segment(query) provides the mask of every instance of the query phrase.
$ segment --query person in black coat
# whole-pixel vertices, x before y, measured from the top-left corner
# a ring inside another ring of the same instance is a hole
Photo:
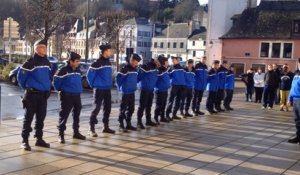
[[[288,66],[286,65],[284,65],[283,68],[283,70],[280,77],[280,83],[279,87],[280,91],[280,111],[283,111],[285,106],[287,112],[288,110],[289,112],[287,101],[288,103],[288,98],[290,91],[294,74],[288,70]]]
[[[242,80],[245,84],[246,86],[246,90],[245,94],[246,98],[245,102],[246,101],[252,102],[252,98],[254,87],[254,72],[252,68],[251,69],[247,71],[247,73],[242,75]]]
[[[265,80],[265,84],[263,96],[263,104],[262,109],[266,109],[268,106],[268,109],[272,109],[273,107],[276,90],[276,87],[278,87],[278,76],[276,72],[274,70],[272,64],[268,65],[268,71],[266,72],[264,80]]]

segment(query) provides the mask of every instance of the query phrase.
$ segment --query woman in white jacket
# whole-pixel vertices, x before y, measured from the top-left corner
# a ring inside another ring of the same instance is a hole
[[[262,99],[262,97],[264,86],[264,81],[265,73],[262,72],[261,68],[258,68],[258,69],[254,76],[254,80],[255,94],[255,103],[261,103]]]

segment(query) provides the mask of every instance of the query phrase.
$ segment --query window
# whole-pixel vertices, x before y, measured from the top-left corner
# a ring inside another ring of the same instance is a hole
[[[192,45],[195,46],[195,41],[194,42],[193,40]]]
[[[292,56],[292,50],[293,44],[291,43],[284,43],[283,56],[283,58],[291,58]]]
[[[142,47],[142,42],[138,41],[138,47]]]
[[[182,41],[180,44],[180,48],[184,48],[184,43]]]
[[[260,56],[263,57],[269,57],[269,51],[270,43],[261,43],[261,47]]]
[[[193,57],[196,57],[196,51],[193,51]]]
[[[143,36],[141,31],[138,31],[138,36]]]
[[[162,41],[160,44],[160,48],[164,48],[164,43]]]
[[[168,42],[167,47],[170,48],[170,42]]]
[[[206,41],[203,41],[203,46],[206,46]]]
[[[157,48],[157,42],[154,43],[154,48]]]
[[[238,77],[244,73],[245,65],[242,63],[232,63],[233,67],[234,65],[235,76]]]
[[[144,42],[143,45],[144,47],[148,47],[148,42]]]
[[[252,68],[256,71],[255,72],[259,69],[257,68],[261,68],[262,72],[265,72],[266,66],[265,64],[252,64]]]
[[[281,43],[273,43],[272,46],[272,58],[280,58],[281,52]]]
[[[177,48],[177,43],[175,41],[173,44],[173,48]]]
[[[294,33],[300,33],[300,20],[295,20],[294,23],[293,29]]]

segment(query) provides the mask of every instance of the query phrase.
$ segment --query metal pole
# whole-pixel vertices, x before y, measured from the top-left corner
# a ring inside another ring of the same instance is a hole
[[[12,53],[11,44],[11,18],[7,18],[9,19],[9,32],[8,30],[9,34],[9,63],[11,63],[11,51]]]
[[[86,58],[85,59],[86,64],[88,60],[89,50],[88,52],[89,47],[88,40],[89,26],[89,8],[90,0],[87,0],[87,6],[86,21],[86,45],[85,56]]]
[[[1,85],[0,88],[0,124],[2,124],[2,120],[1,107],[2,107],[1,102],[2,94],[1,96],[2,92],[1,86],[2,87]]]

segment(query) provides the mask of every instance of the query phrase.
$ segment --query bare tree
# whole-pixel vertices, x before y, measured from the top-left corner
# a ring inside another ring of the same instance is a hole
[[[121,42],[120,39],[120,32],[125,25],[127,20],[135,16],[135,12],[131,11],[126,11],[120,10],[122,11],[108,11],[100,12],[98,17],[97,20],[97,36],[102,38],[102,40],[108,43],[110,43],[115,50],[116,52],[116,61],[117,71],[119,71],[119,58]]]
[[[47,41],[54,32],[61,26],[63,26],[70,16],[69,12],[72,6],[71,0],[26,0],[24,6],[24,13],[26,22],[27,30],[32,31],[37,34],[40,38],[44,38]]]

